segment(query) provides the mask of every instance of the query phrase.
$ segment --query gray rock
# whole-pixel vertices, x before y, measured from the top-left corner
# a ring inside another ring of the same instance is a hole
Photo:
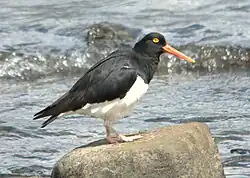
[[[136,38],[142,33],[140,29],[127,27],[121,24],[106,22],[99,22],[101,23],[94,24],[87,28],[89,29],[87,33],[86,40],[88,47],[84,51],[85,57],[88,62],[89,63],[93,65],[94,64],[98,61],[104,58],[110,53],[119,48],[123,48],[123,45],[127,45],[132,47],[136,41]]]
[[[122,43],[127,43],[132,45],[132,41],[134,43],[136,38],[141,32],[141,30],[136,28],[132,28],[125,26],[121,24],[112,23],[108,22],[99,22],[101,23],[93,24],[93,25],[89,27],[89,32],[88,30],[86,40],[88,44],[89,45],[93,44],[98,45],[104,45],[110,43],[113,47],[117,47],[118,46]]]
[[[205,124],[197,123],[190,123],[173,126],[170,126],[142,134],[143,138],[135,142],[115,144],[106,144],[105,140],[97,141],[85,146],[77,148],[67,154],[57,162],[52,172],[52,178],[169,178],[173,178],[177,177],[186,178],[223,178],[225,177],[217,148],[215,144],[208,128]]]

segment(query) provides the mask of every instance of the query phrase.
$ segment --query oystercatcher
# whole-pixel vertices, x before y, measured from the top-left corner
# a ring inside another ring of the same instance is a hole
[[[173,48],[167,43],[163,35],[155,32],[153,32],[148,34],[135,44],[133,48],[127,47],[114,51],[105,58],[94,65],[76,82],[70,90],[50,105],[34,115],[34,120],[45,117],[50,117],[42,124],[42,128],[61,116],[71,114],[81,114],[103,119],[105,128],[106,128],[107,140],[110,143],[133,141],[142,137],[140,135],[130,136],[125,136],[116,132],[112,127],[112,123],[125,116],[130,112],[131,112],[135,105],[146,92],[149,84],[158,66],[160,54],[169,53],[181,59],[194,63],[194,60]]]

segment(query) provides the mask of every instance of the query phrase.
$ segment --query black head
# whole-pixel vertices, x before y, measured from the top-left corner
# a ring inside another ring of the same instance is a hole
[[[186,61],[194,63],[195,61],[189,57],[178,51],[172,47],[168,44],[167,43],[164,36],[162,34],[155,32],[151,32],[142,38],[140,41],[135,44],[134,48],[135,52],[152,57],[156,57],[158,61],[159,60],[159,56],[163,53],[168,53],[174,55],[179,58]]]
[[[165,38],[162,34],[154,32],[152,32],[143,37],[140,41],[135,44],[134,48],[136,52],[145,53],[149,55],[151,55],[159,57],[164,52],[162,47],[163,47],[167,44]]]

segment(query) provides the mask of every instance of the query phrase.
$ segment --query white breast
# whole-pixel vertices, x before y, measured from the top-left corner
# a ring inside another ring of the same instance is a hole
[[[133,109],[135,105],[138,101],[146,92],[148,88],[148,86],[140,76],[137,76],[136,80],[132,87],[130,89],[126,94],[124,98],[120,99],[116,99],[111,101],[107,101],[102,103],[88,104],[87,104],[82,108],[76,111],[76,113],[81,114],[92,116],[99,118],[110,120],[116,120],[121,118],[127,115]]]

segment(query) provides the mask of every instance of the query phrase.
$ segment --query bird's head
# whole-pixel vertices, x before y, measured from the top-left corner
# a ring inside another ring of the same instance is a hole
[[[138,52],[142,53],[146,53],[150,55],[157,55],[158,57],[162,54],[164,53],[168,53],[177,57],[183,60],[185,60],[192,63],[196,63],[194,62],[196,61],[189,57],[172,47],[166,42],[165,38],[162,34],[154,32],[152,32],[143,37],[140,41],[136,43],[134,49]]]

